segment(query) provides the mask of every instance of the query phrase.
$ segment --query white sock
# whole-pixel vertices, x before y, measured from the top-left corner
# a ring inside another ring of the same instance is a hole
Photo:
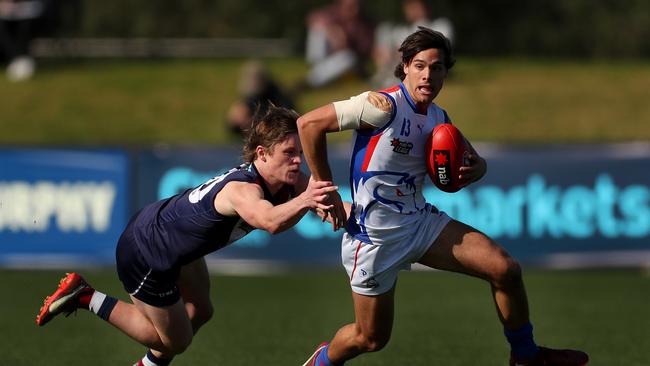
[[[159,365],[150,360],[146,355],[142,358],[142,364],[145,366],[159,366]]]
[[[99,311],[107,296],[105,294],[95,290],[95,291],[91,298],[89,305],[89,310],[96,314],[98,314]]]

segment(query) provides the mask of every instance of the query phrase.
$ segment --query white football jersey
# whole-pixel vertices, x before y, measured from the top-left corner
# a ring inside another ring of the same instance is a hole
[[[347,232],[357,240],[378,245],[395,241],[408,239],[417,228],[421,216],[430,214],[430,210],[425,212],[426,204],[422,191],[424,180],[427,176],[425,146],[429,136],[436,125],[450,122],[445,110],[432,103],[429,107],[426,115],[418,113],[415,106],[404,85],[401,84],[380,92],[389,97],[394,107],[391,119],[383,128],[372,130],[355,130],[353,137],[354,146],[350,164],[350,180],[353,203],[352,212],[346,228]]]

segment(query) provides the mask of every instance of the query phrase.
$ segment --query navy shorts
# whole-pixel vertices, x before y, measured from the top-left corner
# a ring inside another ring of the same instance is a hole
[[[157,307],[163,307],[171,305],[177,302],[180,298],[180,293],[177,284],[180,272],[180,268],[176,268],[162,272],[153,271],[145,260],[138,247],[133,234],[133,218],[129,223],[118,241],[116,253],[117,273],[126,291],[131,295],[149,305]]]

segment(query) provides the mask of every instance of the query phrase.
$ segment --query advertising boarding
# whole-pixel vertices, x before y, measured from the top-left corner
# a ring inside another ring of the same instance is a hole
[[[650,143],[634,143],[617,145],[577,146],[546,145],[534,147],[475,144],[488,163],[488,172],[482,180],[455,193],[443,193],[427,180],[422,192],[427,200],[454,218],[471,225],[493,238],[523,263],[553,268],[650,266]],[[113,150],[9,149],[0,150],[0,266],[26,268],[113,265],[116,243],[130,216],[145,205],[195,187],[241,163],[241,150],[237,147],[211,148],[158,147],[129,153]],[[222,269],[271,266],[335,267],[339,265],[341,231],[335,232],[312,213],[308,213],[294,228],[274,236],[257,229],[230,246],[208,256],[209,263]],[[349,148],[335,145],[329,148],[329,161],[342,198],[350,201],[349,172]]]
[[[0,149],[0,265],[12,267],[63,267],[71,265],[91,265],[111,263],[114,259],[115,244],[126,222],[129,212],[128,198],[130,165],[126,154],[118,151],[95,151],[48,149]]]

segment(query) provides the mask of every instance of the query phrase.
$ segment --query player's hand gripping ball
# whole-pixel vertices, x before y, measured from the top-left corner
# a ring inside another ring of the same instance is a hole
[[[459,129],[449,123],[445,123],[436,126],[427,140],[426,149],[426,161],[428,173],[436,187],[445,192],[453,193],[458,191],[470,182],[459,180],[460,170],[461,166],[469,166],[468,157],[470,153],[469,145]]]

